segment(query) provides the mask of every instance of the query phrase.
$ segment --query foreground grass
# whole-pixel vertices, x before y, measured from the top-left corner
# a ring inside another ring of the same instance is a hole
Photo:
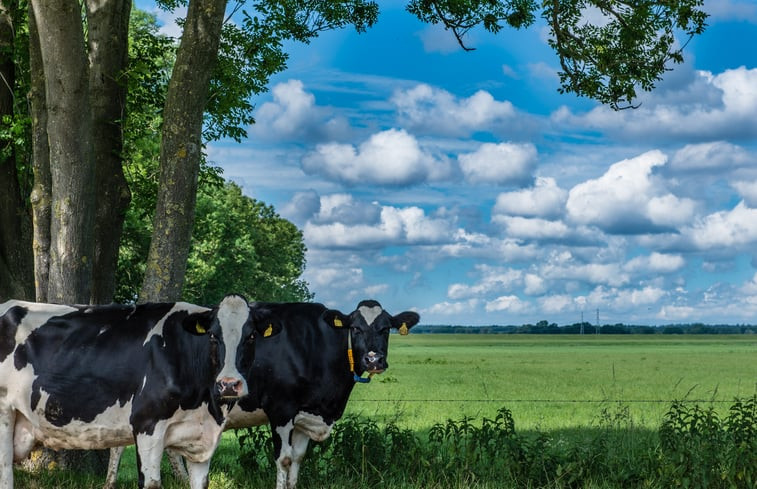
[[[395,489],[416,488],[555,488],[616,489],[637,488],[757,488],[757,418],[754,401],[733,419],[734,399],[754,397],[757,377],[757,336],[630,336],[412,335],[407,337],[391,336],[390,369],[367,385],[356,385],[344,418],[331,439],[322,444],[313,444],[301,477],[300,489],[319,488]],[[239,489],[274,488],[275,475],[265,432],[257,432],[242,448],[235,433],[227,433],[213,460],[210,489]],[[33,474],[17,471],[17,489],[100,489],[103,478],[62,471]],[[134,448],[126,452],[119,475],[119,488],[137,488]],[[187,486],[172,479],[166,464],[164,488],[171,489]]]

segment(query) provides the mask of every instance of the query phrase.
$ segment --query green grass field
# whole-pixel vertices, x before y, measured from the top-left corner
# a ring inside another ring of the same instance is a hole
[[[651,335],[628,336],[412,335],[404,337],[396,335],[390,338],[389,369],[370,383],[356,385],[347,408],[347,416],[360,416],[382,426],[391,423],[415,433],[419,439],[426,439],[430,428],[437,423],[469,417],[479,426],[484,417],[492,419],[503,406],[511,411],[518,433],[548,433],[555,440],[567,438],[587,439],[596,445],[608,417],[622,413],[621,427],[633,429],[612,436],[611,450],[627,452],[619,466],[632,466],[638,455],[650,452],[649,444],[674,400],[694,400],[725,415],[735,397],[751,397],[757,392],[757,336],[685,336]],[[237,441],[233,433],[227,433],[213,463],[210,489],[273,487],[273,467],[263,470],[255,481],[239,466]],[[19,473],[24,488],[61,487],[99,489],[102,480],[78,478],[59,473],[33,475]],[[462,480],[452,483],[440,483],[436,479],[426,487],[524,487],[519,484],[508,486],[500,480]],[[133,447],[127,451],[120,471],[119,488],[136,488]],[[373,487],[372,483],[360,484],[349,478],[343,481],[335,480],[331,487]],[[414,486],[401,479],[383,482],[382,488],[396,489]],[[602,488],[619,486],[596,481],[596,477],[585,484],[571,487]],[[169,489],[184,487],[168,478],[165,487]],[[303,480],[303,489],[318,486]]]
[[[757,390],[757,337],[748,335],[698,336],[659,335],[582,335],[426,335],[392,336],[390,340],[389,369],[369,384],[355,386],[347,412],[394,421],[403,426],[423,430],[447,418],[492,416],[503,405],[512,410],[517,428],[550,430],[591,426],[602,408],[617,401],[628,406],[633,419],[639,426],[656,429],[672,400],[693,399],[709,401],[726,408],[734,397],[752,396]]]

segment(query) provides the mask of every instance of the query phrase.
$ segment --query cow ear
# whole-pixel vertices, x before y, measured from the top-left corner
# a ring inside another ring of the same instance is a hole
[[[337,310],[329,309],[324,312],[322,316],[325,322],[330,326],[338,329],[348,327],[350,326],[350,321],[348,316],[344,314]]]
[[[207,334],[211,327],[212,321],[212,314],[211,310],[206,312],[189,314],[182,322],[183,329],[193,335],[199,336]]]
[[[418,323],[421,317],[416,313],[412,311],[406,311],[391,317],[392,327],[399,329],[398,330],[401,335],[407,335],[410,329]]]
[[[282,331],[283,327],[279,320],[269,308],[255,305],[251,305],[250,310],[254,329],[257,337],[266,338],[277,335]]]
[[[258,337],[266,338],[277,335],[283,330],[281,323],[275,317],[271,316],[270,317],[258,319],[254,321],[254,327],[257,333]]]

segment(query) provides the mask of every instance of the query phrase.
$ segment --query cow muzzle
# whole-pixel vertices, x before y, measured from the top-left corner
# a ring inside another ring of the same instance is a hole
[[[224,377],[216,382],[216,386],[221,397],[227,399],[235,399],[246,395],[245,383],[239,379],[231,377]]]
[[[372,374],[379,374],[383,372],[388,366],[385,360],[383,355],[371,351],[364,355],[362,360],[363,364],[364,370]]]

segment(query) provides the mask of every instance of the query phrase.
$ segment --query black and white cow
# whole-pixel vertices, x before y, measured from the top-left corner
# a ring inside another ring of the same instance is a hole
[[[229,295],[215,308],[209,309],[185,303],[159,303],[130,306],[70,306],[10,301],[0,305],[0,489],[13,489],[13,461],[23,460],[38,443],[53,449],[97,449],[136,444],[140,488],[160,488],[160,463],[164,449],[171,449],[187,459],[191,489],[207,488],[209,462],[226,424],[229,407],[226,399],[235,400],[249,393],[251,377],[239,372],[249,372],[254,356],[254,339],[259,336],[273,336],[277,331],[255,320],[246,300],[239,295]]]
[[[348,315],[316,303],[253,303],[252,307],[259,311],[261,322],[282,333],[267,341],[257,343],[254,365],[249,375],[255,379],[248,396],[236,403],[230,414],[226,429],[251,427],[270,423],[274,445],[277,474],[276,489],[295,489],[301,464],[310,440],[323,441],[330,435],[334,422],[341,418],[352,390],[357,382],[367,382],[370,378],[365,376],[383,372],[388,366],[387,360],[389,333],[393,327],[403,334],[419,322],[419,315],[414,312],[404,312],[392,317],[377,301],[367,300],[361,302],[355,311]],[[114,452],[106,487],[114,487],[118,453]],[[174,467],[181,466],[174,460]]]
[[[416,312],[402,312],[394,317],[386,312],[377,301],[367,300],[360,303],[355,311],[348,315],[311,303],[256,304],[268,313],[261,320],[281,329],[281,333],[270,341],[256,345],[256,357],[252,373],[256,381],[248,396],[240,400],[232,410],[227,428],[240,428],[270,423],[273,439],[277,473],[276,489],[292,489],[296,486],[300,465],[310,440],[322,441],[330,435],[334,422],[341,418],[355,383],[369,381],[364,376],[383,372],[388,367],[387,358],[390,329],[397,329],[404,335],[420,320]]]

